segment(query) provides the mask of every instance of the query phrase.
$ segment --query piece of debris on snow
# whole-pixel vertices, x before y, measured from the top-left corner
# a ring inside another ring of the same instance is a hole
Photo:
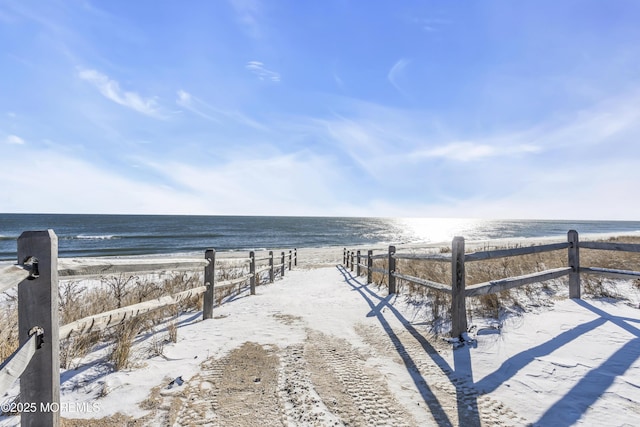
[[[175,386],[180,386],[184,383],[184,379],[183,381],[182,376],[179,376],[173,380],[168,384],[167,389],[170,389],[174,387]]]

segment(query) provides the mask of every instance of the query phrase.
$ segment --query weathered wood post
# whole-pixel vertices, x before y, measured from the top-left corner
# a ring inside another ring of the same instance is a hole
[[[389,246],[388,253],[388,294],[394,294],[397,292],[396,285],[396,279],[395,275],[396,265],[395,252],[396,254],[396,247],[392,245],[393,246]]]
[[[204,269],[204,280],[206,288],[203,299],[203,320],[205,320],[213,318],[214,293],[215,271],[215,249],[209,249],[205,251],[205,259],[209,262]]]
[[[58,238],[52,229],[46,231],[28,231],[21,234],[17,241],[18,264],[23,264],[30,259],[34,262],[31,276],[18,284],[18,314],[19,340],[21,344],[29,340],[32,328],[39,327],[44,330],[41,346],[35,353],[20,378],[20,402],[26,405],[35,405],[34,411],[21,411],[21,425],[25,427],[53,426],[57,427],[60,423],[60,383],[58,299]]]
[[[298,263],[297,252],[297,248],[294,248],[294,266],[297,267]]]
[[[346,248],[343,248],[343,265],[347,266],[346,265],[347,259],[347,252]]]
[[[349,268],[350,251],[347,250],[346,253],[346,260],[345,267],[348,268]]]
[[[361,251],[359,250],[357,250],[356,263],[357,266],[356,271],[356,275],[359,277],[361,274]]]
[[[569,244],[568,253],[568,266],[572,269],[569,275],[569,297],[579,299],[581,298],[581,284],[580,273],[579,250],[579,236],[577,230],[570,230],[568,233],[568,240]]]
[[[372,250],[368,250],[367,255],[367,284],[372,283],[372,276],[373,260],[372,255],[373,257],[373,252]]]
[[[290,272],[292,269],[292,250],[289,250],[288,261],[288,268]]]
[[[454,237],[452,244],[452,250],[451,254],[452,260],[451,270],[452,274],[452,307],[451,311],[452,321],[452,328],[451,333],[452,337],[459,337],[462,333],[467,331],[466,307],[465,284],[465,241],[463,237]]]
[[[281,253],[281,277],[284,277],[285,275],[285,253],[283,250]]]
[[[249,269],[250,277],[250,293],[251,295],[255,295],[256,283],[256,274],[255,255],[254,251],[250,251],[249,257],[250,259]]]
[[[269,251],[269,277],[270,283],[274,283],[275,278],[274,265],[274,256],[273,251]]]

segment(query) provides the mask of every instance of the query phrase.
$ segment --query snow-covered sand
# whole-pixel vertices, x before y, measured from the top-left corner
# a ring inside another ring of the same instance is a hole
[[[275,283],[258,287],[256,296],[242,294],[214,309],[214,319],[202,321],[200,312],[181,315],[177,343],[164,343],[162,356],[149,356],[150,351],[167,333],[161,330],[155,337],[138,337],[135,349],[136,368],[112,373],[102,359],[107,349],[96,349],[74,370],[61,372],[64,418],[97,418],[85,425],[123,425],[125,417],[140,418],[140,425],[236,425],[391,425],[546,425],[633,426],[640,417],[640,298],[635,287],[628,286],[631,301],[561,299],[537,311],[506,319],[499,329],[480,329],[476,335],[477,343],[452,350],[451,345],[427,333],[423,313],[401,296],[392,296],[335,265],[343,257],[340,247],[332,250],[299,250],[300,266]],[[19,417],[0,418],[0,426],[17,425]],[[185,383],[168,385],[178,377]]]

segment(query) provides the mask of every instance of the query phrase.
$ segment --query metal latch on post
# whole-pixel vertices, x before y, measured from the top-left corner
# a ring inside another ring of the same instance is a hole
[[[39,277],[38,259],[36,257],[30,256],[26,258],[25,259],[23,263],[24,268],[29,271],[29,275],[27,279],[29,280],[33,280]]]
[[[36,326],[29,330],[28,334],[30,337],[34,335],[36,335],[36,349],[40,349],[41,348],[43,343],[44,343],[44,330],[42,327]]]

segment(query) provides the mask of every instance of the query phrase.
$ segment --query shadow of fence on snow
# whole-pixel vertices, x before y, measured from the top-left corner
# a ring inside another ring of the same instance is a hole
[[[456,388],[457,409],[459,425],[470,426],[477,426],[481,424],[477,398],[494,391],[524,368],[539,358],[550,354],[586,333],[594,330],[608,322],[613,323],[636,337],[632,339],[606,359],[602,364],[590,371],[579,381],[559,400],[548,409],[533,425],[550,425],[569,426],[577,422],[598,399],[602,396],[618,377],[623,375],[635,361],[640,358],[640,329],[629,323],[640,323],[640,319],[616,316],[610,314],[582,300],[573,299],[576,304],[598,315],[598,318],[570,329],[533,348],[523,351],[507,359],[492,373],[475,383],[472,374],[472,357],[469,346],[464,346],[455,350],[453,354],[454,363],[453,367],[438,353],[425,336],[418,331],[393,305],[395,294],[382,297],[342,266],[337,266],[347,284],[357,291],[372,309],[367,316],[376,317],[389,337],[439,426],[450,426],[454,424],[444,411],[437,397],[421,374],[416,360],[411,356],[386,318],[383,310],[385,308],[397,318],[405,329],[420,345],[431,360]]]
[[[455,365],[452,369],[447,362],[428,341],[392,304],[393,295],[382,297],[361,282],[342,266],[337,266],[345,279],[346,283],[361,295],[371,308],[368,317],[376,317],[387,334],[425,402],[439,426],[451,426],[455,425],[445,412],[437,397],[421,374],[418,366],[403,344],[383,313],[384,308],[390,311],[425,351],[428,356],[456,388],[456,396],[459,425],[470,426],[480,426],[480,421],[476,398],[471,398],[465,390],[469,388],[467,381],[460,381],[461,378],[467,377],[471,378],[471,360],[468,347],[462,348],[456,351]]]

